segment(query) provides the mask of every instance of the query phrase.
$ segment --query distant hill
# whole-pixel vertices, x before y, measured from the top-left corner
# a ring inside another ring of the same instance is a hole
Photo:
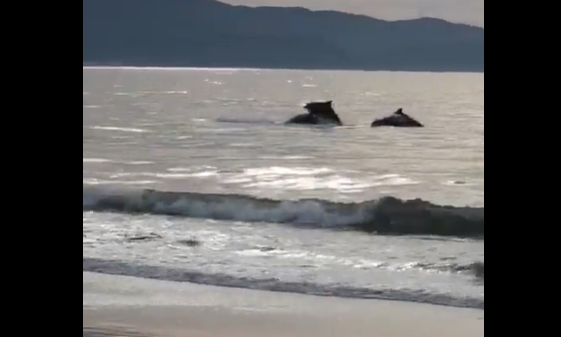
[[[220,67],[392,70],[417,71],[461,71],[484,72],[484,29],[467,25],[450,23],[443,20],[427,18],[389,22],[369,17],[332,11],[312,11],[300,8],[234,6],[213,0],[83,0],[83,64],[108,65]]]

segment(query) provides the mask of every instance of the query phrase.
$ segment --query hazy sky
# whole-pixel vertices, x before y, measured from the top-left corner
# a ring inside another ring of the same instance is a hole
[[[423,17],[432,17],[441,18],[449,21],[466,23],[484,27],[484,0],[219,0],[227,3],[251,6],[295,6],[304,7],[312,9],[328,9],[367,15],[382,19],[389,20]]]

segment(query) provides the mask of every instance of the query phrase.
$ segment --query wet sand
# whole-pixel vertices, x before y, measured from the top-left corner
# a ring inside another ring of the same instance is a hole
[[[83,272],[83,336],[96,337],[119,336],[202,337],[324,337],[328,335],[346,337],[479,337],[484,336],[484,311],[411,303],[374,300],[346,299],[197,285],[193,284],[149,280],[131,277],[115,276]]]

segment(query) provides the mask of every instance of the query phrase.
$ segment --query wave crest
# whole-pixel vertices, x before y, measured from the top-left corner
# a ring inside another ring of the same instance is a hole
[[[342,203],[316,199],[284,200],[274,200],[234,194],[212,194],[181,192],[169,192],[150,189],[138,190],[124,190],[83,187],[83,211],[108,211],[178,216],[249,222],[268,222],[307,226],[313,226],[329,228],[353,228],[361,231],[395,235],[432,235],[471,238],[484,238],[484,208],[458,207],[437,205],[420,199],[404,200],[389,196],[375,200],[356,203]]]

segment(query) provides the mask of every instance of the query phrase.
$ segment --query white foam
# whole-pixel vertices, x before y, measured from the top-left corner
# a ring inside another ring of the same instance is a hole
[[[173,90],[169,90],[171,91],[144,91],[140,93],[145,94],[172,94],[170,95],[177,94],[188,94],[188,91],[182,90],[177,90],[179,91]]]
[[[311,159],[315,157],[307,156],[289,155],[285,155],[287,156],[263,156],[259,158],[266,159],[275,159],[294,160],[298,160]]]
[[[195,166],[193,167],[176,167],[168,168],[167,171],[172,172],[191,172],[210,171],[216,171],[217,169],[216,167],[210,166]]]
[[[83,158],[83,163],[104,163],[111,162],[111,160],[102,158]]]
[[[91,178],[86,178],[88,179],[83,179],[83,184],[88,185],[145,185],[154,184],[158,182],[151,180],[135,180],[131,181],[117,180],[106,180]]]
[[[245,175],[254,176],[267,176],[276,177],[282,175],[312,175],[323,174],[333,172],[333,170],[328,168],[317,168],[295,167],[285,167],[271,166],[273,167],[251,168],[245,169],[244,172]]]
[[[150,165],[155,163],[151,161],[129,161],[127,162],[123,162],[124,164],[131,165]]]
[[[150,132],[149,130],[136,128],[115,127],[112,126],[94,126],[90,129],[109,131],[115,131],[128,132],[139,133]]]
[[[442,184],[449,186],[458,186],[463,185],[463,186],[467,185],[471,185],[464,181],[452,180],[450,180],[445,182]]]
[[[197,177],[207,177],[216,175],[218,173],[215,171],[200,171],[202,172],[180,173],[172,173],[150,172],[142,172],[126,173],[122,173],[114,174],[110,176],[111,179],[131,177],[151,177],[163,179],[177,179]]]
[[[397,174],[386,174],[388,175],[383,175],[375,177],[376,182],[374,182],[372,186],[392,186],[409,185],[418,184],[419,182],[413,179],[407,177],[403,177]]]
[[[137,96],[138,94],[139,93],[134,93],[120,92],[116,92],[114,93],[113,94],[113,95],[118,96]]]

